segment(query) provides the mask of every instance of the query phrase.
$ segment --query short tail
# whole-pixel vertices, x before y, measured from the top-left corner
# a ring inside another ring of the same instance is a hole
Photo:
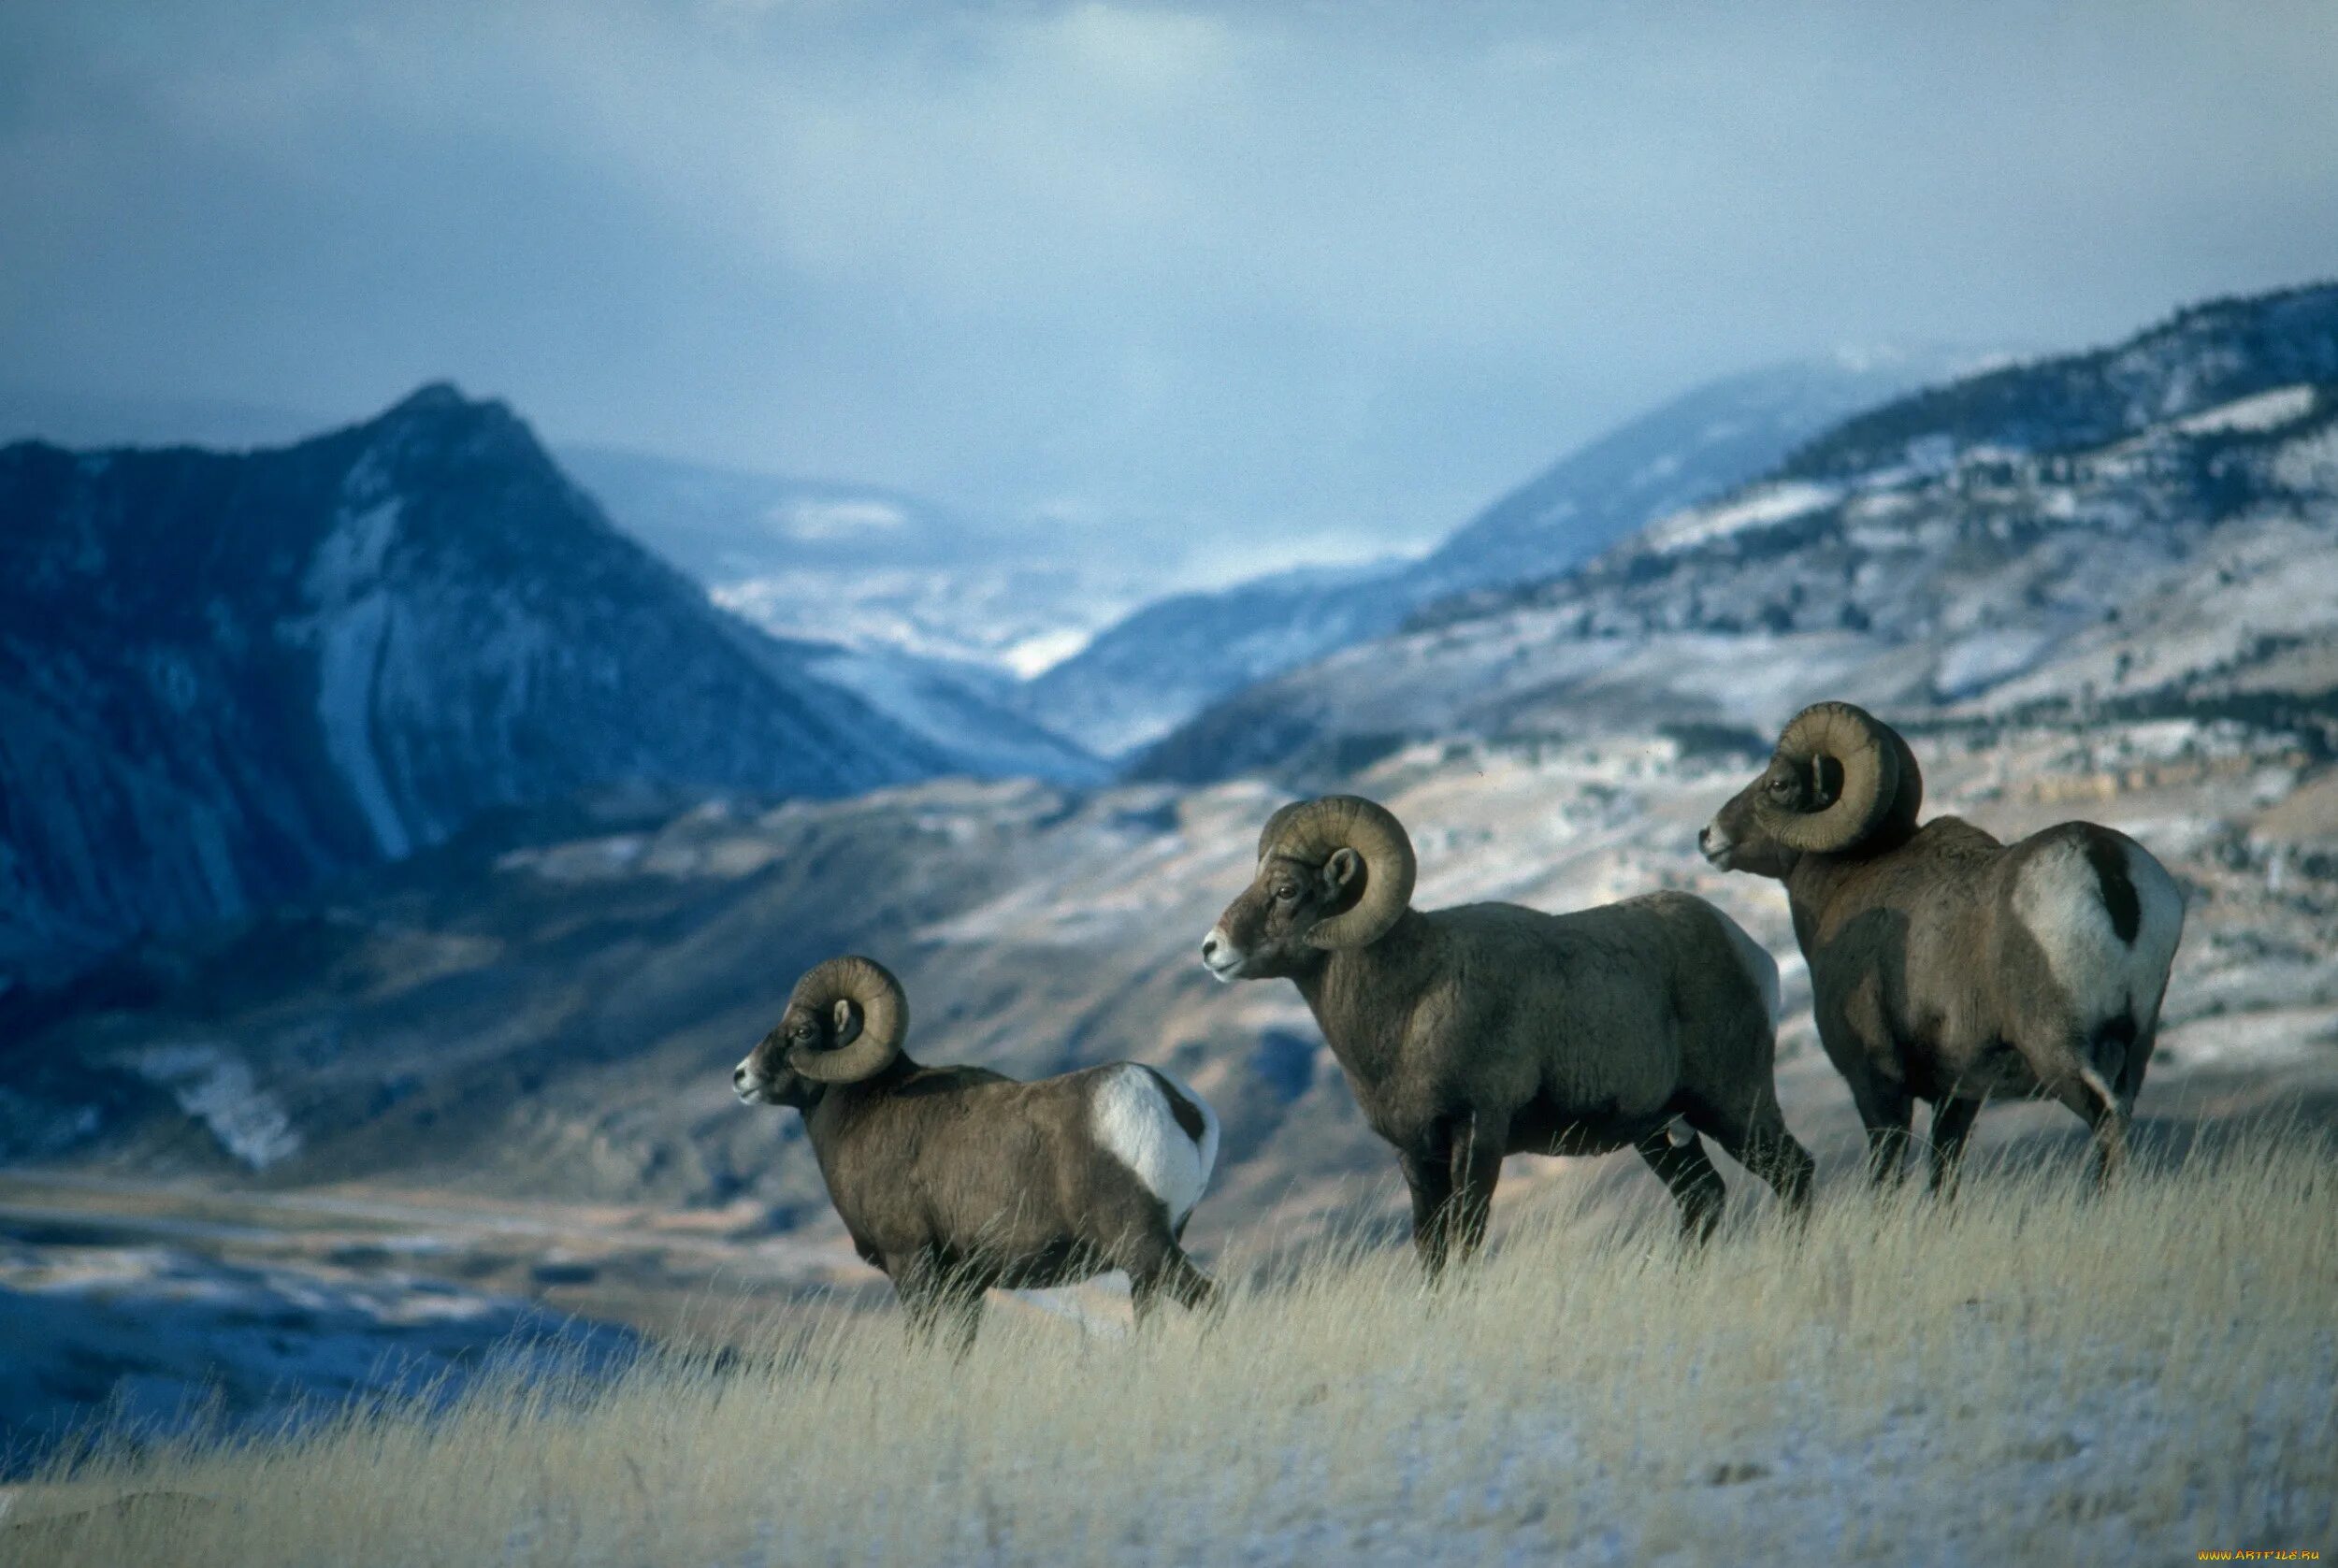
[[[1097,1139],[1163,1204],[1173,1227],[1180,1227],[1201,1198],[1213,1171],[1220,1141],[1219,1118],[1203,1099],[1171,1075],[1146,1065],[1123,1062],[1100,1070],[1092,1113]]]

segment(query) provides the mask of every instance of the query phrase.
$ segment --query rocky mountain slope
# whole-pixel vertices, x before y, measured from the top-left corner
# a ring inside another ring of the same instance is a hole
[[[1571,568],[1653,519],[1758,476],[1835,422],[1945,371],[1953,361],[1938,354],[1876,353],[1773,366],[1700,386],[1588,444],[1493,504],[1421,560],[1344,569],[1290,572],[1214,591],[1176,595],[1146,605],[1032,681],[1026,694],[1028,712],[1101,755],[1120,755],[1158,738],[1219,698],[1336,650],[1387,635],[1424,607],[1459,593],[1544,579]]]
[[[231,455],[183,449],[76,453],[36,442],[0,450],[0,978],[39,976],[135,934],[261,909],[330,874],[409,855],[487,811],[568,797],[596,784],[830,796],[947,770],[956,759],[810,669],[833,651],[775,642],[714,609],[685,580],[612,527],[509,410],[435,385],[369,422],[282,449]]]
[[[1642,733],[1658,725],[1768,732],[1812,691],[1854,698],[1907,719],[1967,719],[2035,712],[2211,714],[2237,709],[2319,713],[2315,734],[2330,734],[2338,662],[2338,285],[2195,309],[2116,349],[1998,371],[1895,403],[1840,426],[1759,483],[1666,518],[1572,574],[1526,589],[1475,596],[1422,614],[1404,631],[1242,692],[1158,743],[1139,775],[1191,782],[1268,769],[1297,778],[1335,770],[1417,738]]]

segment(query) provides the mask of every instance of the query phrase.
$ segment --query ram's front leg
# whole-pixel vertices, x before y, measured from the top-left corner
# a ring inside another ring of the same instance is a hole
[[[1411,1198],[1413,1241],[1423,1268],[1433,1280],[1441,1274],[1447,1261],[1450,1239],[1451,1201],[1453,1193],[1450,1146],[1432,1138],[1412,1148],[1400,1149],[1400,1161]]]
[[[1483,1243],[1507,1147],[1508,1123],[1471,1112],[1451,1123],[1449,1162],[1450,1195],[1448,1201],[1449,1226],[1458,1261],[1466,1262]]]
[[[944,1304],[941,1289],[941,1272],[931,1251],[922,1248],[899,1258],[871,1259],[891,1278],[912,1343],[930,1345],[935,1336]]]

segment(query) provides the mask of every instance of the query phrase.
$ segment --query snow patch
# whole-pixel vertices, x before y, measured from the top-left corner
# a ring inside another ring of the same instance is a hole
[[[1018,678],[1029,680],[1077,655],[1093,641],[1094,634],[1088,630],[1068,627],[1033,636],[1008,647],[1000,655],[1002,663]]]
[[[856,498],[841,500],[802,500],[787,509],[787,532],[795,538],[807,540],[836,540],[902,529],[911,520],[902,506],[882,500]]]
[[[1840,486],[1799,482],[1761,486],[1733,501],[1711,507],[1691,509],[1650,526],[1644,537],[1651,547],[1670,554],[1734,534],[1774,526],[1836,503],[1843,495]]]
[[[905,655],[878,650],[844,651],[808,662],[806,672],[857,696],[882,713],[949,753],[960,768],[987,775],[1026,775],[1073,782],[1094,782],[1104,770],[1071,745],[1035,725],[988,701],[950,678],[946,670]]]
[[[411,841],[394,802],[372,743],[372,697],[383,645],[390,632],[391,606],[385,597],[376,594],[349,606],[325,626],[318,666],[318,714],[328,756],[348,784],[383,856],[400,859],[411,850]]]
[[[328,757],[346,783],[382,853],[393,860],[410,854],[413,842],[390,791],[372,741],[373,698],[384,647],[392,631],[393,606],[381,586],[382,569],[397,534],[399,501],[395,497],[358,511],[344,509],[317,551],[304,580],[304,590],[315,612],[298,630],[315,638],[319,645],[317,712]]]
[[[1945,699],[1953,700],[1973,695],[2031,668],[2055,640],[2052,633],[2032,628],[1990,628],[1974,633],[1951,645],[1941,655],[1934,675],[1934,688]]]
[[[2299,420],[2312,411],[2316,397],[2313,386],[2302,383],[2272,390],[2241,398],[2174,422],[2174,429],[2191,435],[2270,430]]]
[[[202,1121],[225,1152],[256,1172],[296,1153],[303,1142],[277,1100],[260,1089],[249,1064],[209,1044],[174,1043],[151,1047],[132,1054],[125,1062],[139,1076],[169,1092],[183,1113]]]
[[[400,503],[394,497],[356,512],[344,510],[320,545],[303,582],[309,601],[321,611],[341,607],[376,586],[390,546],[396,540]]]

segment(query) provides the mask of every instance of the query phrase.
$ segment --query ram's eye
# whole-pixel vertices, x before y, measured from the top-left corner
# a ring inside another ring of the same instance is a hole
[[[1793,781],[1786,777],[1781,776],[1772,779],[1768,785],[1768,793],[1774,798],[1784,798],[1792,793],[1794,785]]]
[[[1289,902],[1294,900],[1298,895],[1298,887],[1293,884],[1286,883],[1277,885],[1274,891],[1274,897],[1279,901]]]
[[[815,1032],[810,1024],[799,1024],[790,1032],[791,1038],[799,1040],[809,1040],[813,1038]]]

